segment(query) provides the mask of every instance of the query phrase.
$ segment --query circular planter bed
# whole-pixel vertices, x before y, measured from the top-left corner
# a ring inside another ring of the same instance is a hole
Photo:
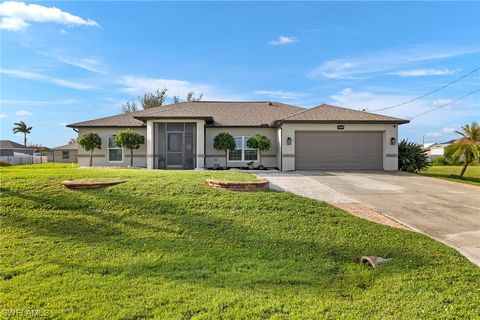
[[[265,179],[261,179],[254,181],[232,181],[224,180],[206,179],[206,184],[215,188],[220,189],[235,191],[257,191],[269,189],[269,181]]]
[[[63,186],[69,189],[90,189],[108,186],[120,184],[125,182],[127,181],[106,181],[98,182],[78,181],[74,181],[66,180],[68,181],[63,181],[62,184]]]

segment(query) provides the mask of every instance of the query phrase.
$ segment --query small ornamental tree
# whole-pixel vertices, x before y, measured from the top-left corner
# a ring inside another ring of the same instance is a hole
[[[130,166],[133,167],[133,150],[139,149],[141,144],[142,144],[143,140],[142,136],[139,134],[130,129],[126,129],[126,130],[120,132],[115,135],[115,141],[117,144],[119,146],[130,150],[131,157]]]
[[[94,149],[101,149],[101,145],[102,145],[101,139],[99,135],[95,133],[87,133],[78,139],[78,143],[84,150],[89,151],[90,151],[90,168],[92,165],[92,158]]]
[[[247,141],[247,146],[250,148],[254,149],[258,149],[259,153],[260,160],[259,161],[259,167],[263,167],[262,163],[262,159],[261,152],[270,150],[271,146],[271,140],[270,140],[265,136],[258,134],[249,138]]]
[[[236,144],[235,145],[235,140],[232,135],[228,133],[222,132],[215,136],[214,141],[214,148],[217,150],[221,151],[225,151],[225,167],[227,167],[228,155],[228,151],[232,151],[235,150]]]

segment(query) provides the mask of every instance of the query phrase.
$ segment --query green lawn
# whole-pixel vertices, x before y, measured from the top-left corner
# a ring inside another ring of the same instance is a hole
[[[379,225],[354,217],[324,203],[280,192],[237,193],[212,189],[204,184],[204,178],[233,179],[252,179],[249,175],[231,172],[191,171],[157,171],[118,169],[80,169],[58,165],[0,168],[1,181],[0,244],[0,318],[9,309],[31,310],[38,309],[50,319],[227,319],[231,318],[314,319],[420,319],[424,318],[451,319],[478,319],[480,315],[480,269],[451,248],[419,234]],[[59,183],[66,179],[126,179],[127,183],[102,189],[75,191],[63,189]],[[371,270],[357,261],[364,254],[392,257],[393,261],[377,270]]]
[[[434,166],[430,167],[427,171],[421,173],[422,175],[439,178],[445,179],[453,181],[459,182],[476,185],[480,185],[480,165],[474,165],[476,166],[469,165],[462,179],[459,175],[462,169],[462,166]]]

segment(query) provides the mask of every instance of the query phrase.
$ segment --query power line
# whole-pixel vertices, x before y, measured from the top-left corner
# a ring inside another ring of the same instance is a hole
[[[477,68],[449,83],[443,86],[425,94],[420,96],[401,103],[391,106],[374,110],[371,110],[372,112],[385,110],[395,108],[418,100],[437,92],[461,80],[480,70],[480,67]]]
[[[477,89],[460,97],[453,100],[449,102],[436,107],[428,110],[422,113],[416,115],[410,118],[410,120],[414,119],[428,113],[444,107],[448,105],[452,104],[467,97],[476,93],[480,91],[480,89]]]

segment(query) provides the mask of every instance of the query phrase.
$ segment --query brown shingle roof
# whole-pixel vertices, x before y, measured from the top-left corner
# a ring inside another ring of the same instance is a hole
[[[142,111],[134,115],[135,118],[144,120],[154,118],[196,118],[205,119],[214,126],[253,126],[270,125],[276,120],[295,114],[305,109],[282,103],[265,101],[261,102],[236,102],[214,101],[198,101],[196,102],[187,102],[175,104],[170,106],[160,107]]]
[[[10,140],[0,140],[0,149],[34,149],[33,147],[25,146],[23,145]]]
[[[372,113],[334,106],[326,104],[323,104],[310,109],[306,109],[296,114],[282,118],[277,121],[278,123],[289,122],[323,122],[327,123],[329,122],[358,123],[389,123],[400,124],[410,122],[407,120]]]
[[[69,143],[69,144],[53,148],[50,150],[78,150],[79,148],[79,147],[78,143]]]
[[[144,126],[142,121],[133,118],[133,116],[136,112],[131,113],[123,114],[96,119],[75,123],[66,125],[71,128],[82,127],[140,127]]]
[[[142,127],[146,119],[168,119],[177,118],[204,119],[209,125],[218,126],[262,126],[285,122],[333,122],[390,123],[406,123],[410,121],[397,118],[344,108],[323,104],[311,109],[306,109],[282,103],[265,101],[257,102],[200,101],[195,102],[185,102],[124,114],[66,125],[69,127]]]

